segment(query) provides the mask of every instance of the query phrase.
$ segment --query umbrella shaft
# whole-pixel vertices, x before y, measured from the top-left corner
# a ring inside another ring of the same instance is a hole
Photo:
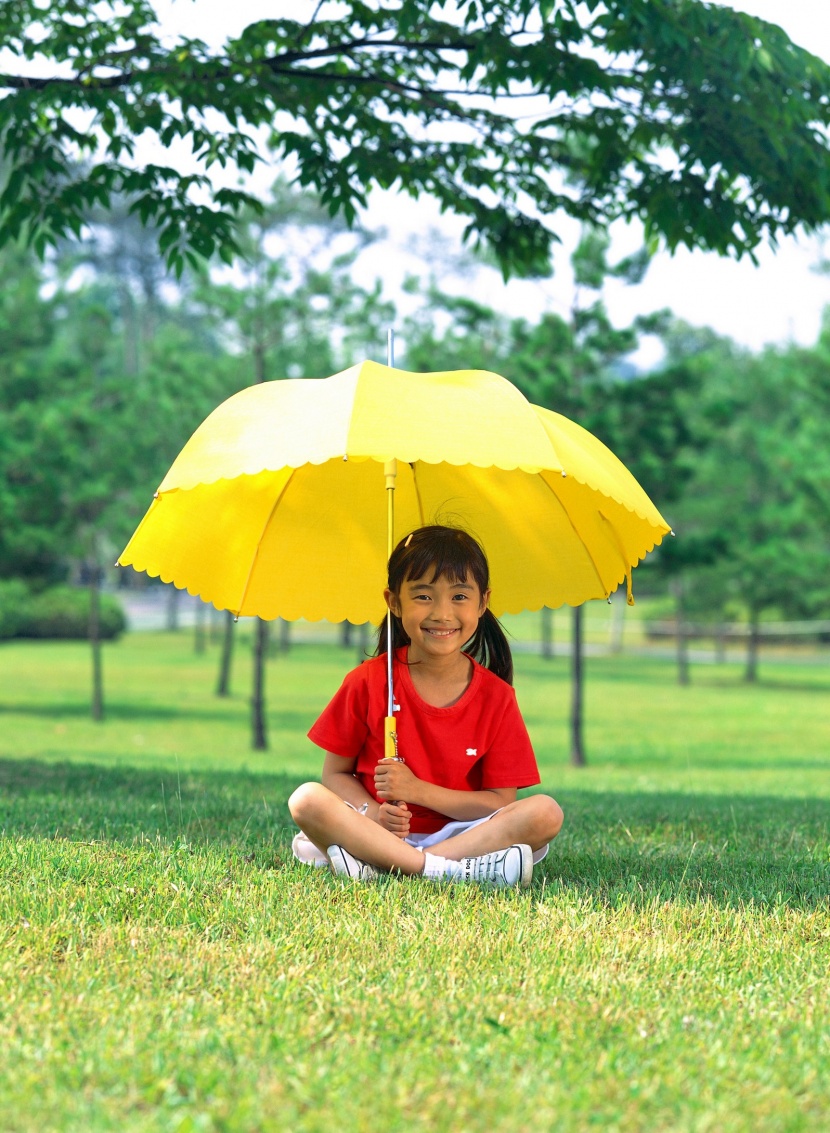
[[[391,557],[394,546],[394,502],[395,482],[397,474],[397,462],[394,458],[385,462],[384,466],[387,500],[387,560]],[[392,612],[388,608],[387,613],[387,680],[388,696],[387,725],[390,718],[394,727],[394,698],[392,669],[393,657]],[[389,738],[389,726],[386,735],[387,758],[395,757],[387,754],[391,742]]]

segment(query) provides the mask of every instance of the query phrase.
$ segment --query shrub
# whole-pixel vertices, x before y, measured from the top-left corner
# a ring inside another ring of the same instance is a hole
[[[28,616],[30,597],[26,584],[20,579],[0,580],[0,640],[17,636]]]
[[[26,616],[17,631],[17,636],[44,639],[86,639],[89,633],[90,593],[88,589],[62,585],[50,588],[30,598],[26,607]],[[121,605],[113,596],[101,593],[100,598],[100,636],[103,641],[117,638],[126,629],[126,619]]]

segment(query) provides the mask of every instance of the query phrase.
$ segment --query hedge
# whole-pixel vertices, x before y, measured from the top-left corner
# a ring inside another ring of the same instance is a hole
[[[21,580],[0,580],[0,638],[73,639],[86,639],[89,635],[90,594],[88,588],[76,588],[66,585],[55,586],[33,595]],[[120,603],[111,595],[102,592],[100,596],[100,636],[102,640],[110,640],[118,637],[126,629],[126,619]]]

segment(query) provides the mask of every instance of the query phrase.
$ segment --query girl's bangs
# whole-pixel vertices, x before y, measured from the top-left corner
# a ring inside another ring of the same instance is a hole
[[[486,560],[476,545],[477,554],[471,554],[471,547],[457,538],[425,539],[409,548],[402,582],[430,576],[429,581],[433,583],[442,577],[452,584],[465,582],[471,574],[482,593],[488,588],[489,582]]]

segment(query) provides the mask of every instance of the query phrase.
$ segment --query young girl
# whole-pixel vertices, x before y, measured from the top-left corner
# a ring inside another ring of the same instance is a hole
[[[400,541],[390,559],[386,602],[392,612],[393,679],[399,760],[384,758],[383,721],[387,714],[387,624],[382,624],[375,656],[348,674],[338,692],[308,734],[325,752],[321,783],[305,783],[292,794],[288,806],[302,833],[295,838],[294,853],[301,859],[329,865],[334,873],[368,881],[382,872],[425,876],[434,880],[486,881],[496,885],[529,885],[534,863],[541,859],[562,825],[563,813],[553,798],[539,794],[516,800],[517,789],[540,783],[534,753],[512,689],[512,655],[501,627],[489,608],[489,566],[480,544],[460,529],[427,525]]]

